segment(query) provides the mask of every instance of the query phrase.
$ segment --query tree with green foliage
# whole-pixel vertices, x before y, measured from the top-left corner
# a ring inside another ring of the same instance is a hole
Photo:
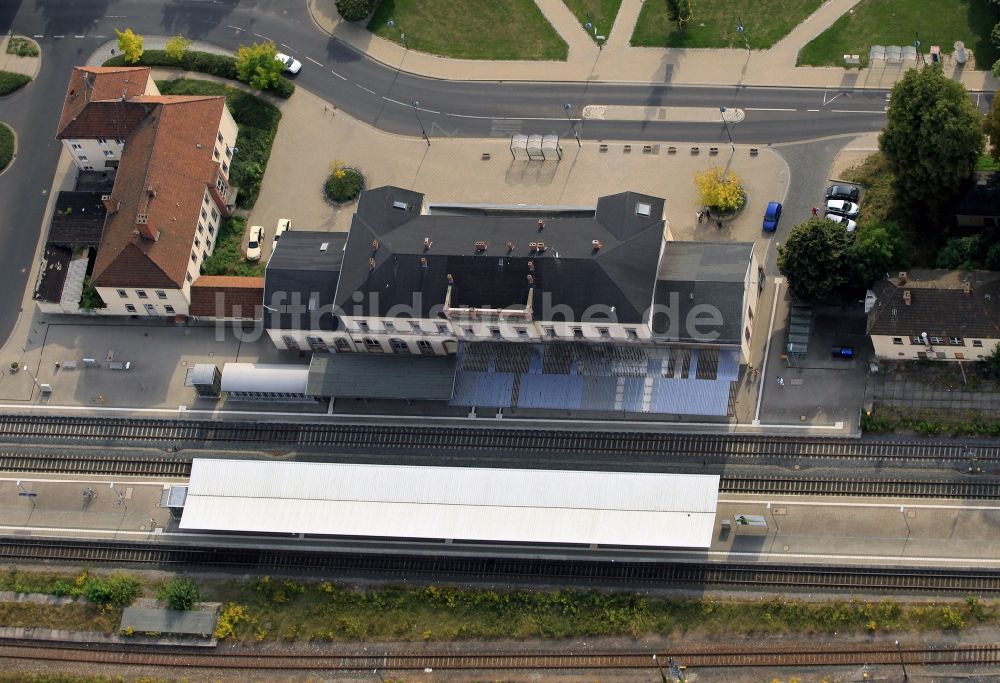
[[[936,268],[958,270],[975,270],[983,268],[984,246],[983,238],[979,235],[968,236],[949,239],[938,252],[936,264]]]
[[[677,24],[679,30],[683,31],[687,22],[691,19],[692,13],[690,0],[665,0],[668,18]]]
[[[998,59],[993,65],[991,69],[992,74],[997,78],[1000,78],[1000,59]]]
[[[335,0],[335,5],[339,13],[344,20],[350,22],[354,22],[363,20],[369,16],[374,9],[375,0]]]
[[[854,273],[853,290],[862,292],[893,269],[897,270],[903,266],[906,252],[906,241],[898,225],[894,222],[886,221],[860,225],[848,252],[848,258]]]
[[[964,86],[944,76],[940,66],[932,65],[919,70],[910,69],[893,88],[888,113],[888,122],[879,139],[880,146],[895,177],[895,192],[899,206],[909,208],[915,217],[929,213],[927,224],[940,219],[944,210],[954,199],[965,180],[969,178],[985,145],[981,115],[972,103]]]
[[[850,253],[854,237],[841,225],[822,218],[814,218],[795,226],[784,245],[779,248],[778,267],[787,280],[790,293],[795,301],[807,303],[838,303],[843,301],[850,288],[851,269],[850,264]]]
[[[183,35],[179,34],[168,40],[165,46],[165,51],[168,56],[178,62],[182,61],[192,41],[186,38]]]
[[[183,611],[192,609],[195,603],[200,600],[200,593],[196,584],[192,580],[176,577],[169,582],[161,587],[158,592],[158,598],[165,601],[170,609]]]
[[[990,370],[991,373],[995,376],[1000,377],[1000,344],[998,344],[989,355],[984,358],[984,362]]]
[[[106,308],[106,304],[91,282],[90,276],[86,276],[84,282],[79,303],[80,308],[84,310],[96,310]]]
[[[83,588],[83,594],[91,602],[98,605],[109,605],[115,607],[123,607],[129,605],[139,596],[141,587],[139,581],[133,577],[122,574],[114,574],[105,579],[93,576],[87,578]]]
[[[989,139],[989,155],[996,161],[1000,162],[1000,93],[997,93],[993,100],[990,111],[986,116],[983,123],[983,129],[985,134]],[[1000,65],[999,59],[996,65]]]
[[[276,57],[277,51],[274,42],[266,42],[239,47],[236,53],[236,69],[239,80],[244,82],[259,90],[265,90],[273,87],[279,82],[284,66]]]
[[[115,29],[119,50],[123,55],[126,63],[133,64],[137,63],[142,56],[143,52],[143,36],[139,34],[134,33],[131,28],[127,28],[124,32]]]

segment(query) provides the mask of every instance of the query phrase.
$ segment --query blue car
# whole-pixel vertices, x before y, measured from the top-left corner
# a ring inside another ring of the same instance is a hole
[[[766,232],[774,232],[776,229],[781,215],[782,209],[781,203],[772,201],[768,204],[763,221],[763,230]]]

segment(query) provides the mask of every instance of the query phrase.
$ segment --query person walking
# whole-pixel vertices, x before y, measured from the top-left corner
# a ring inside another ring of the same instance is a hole
[[[818,208],[814,206],[813,206],[811,210],[812,212],[812,216],[814,217],[818,216]]]
[[[701,224],[704,218],[704,213],[700,210],[696,213],[698,225],[699,224]]]

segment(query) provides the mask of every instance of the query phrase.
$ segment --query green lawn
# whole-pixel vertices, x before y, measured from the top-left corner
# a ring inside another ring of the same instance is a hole
[[[15,140],[13,130],[7,125],[0,121],[0,171],[2,171],[12,162],[14,151],[14,144]]]
[[[843,54],[858,54],[862,56],[862,64],[867,66],[867,53],[871,45],[912,45],[918,33],[925,53],[933,45],[940,45],[943,52],[952,52],[954,42],[960,40],[975,53],[978,68],[988,70],[1000,55],[990,42],[990,33],[995,23],[1000,22],[1000,9],[986,0],[862,0],[855,8],[853,14],[845,14],[829,28],[801,50],[798,59],[798,65],[842,65]]]
[[[562,0],[583,25],[589,22],[597,29],[597,35],[609,36],[622,0]],[[594,31],[590,30],[590,35],[593,40]]]
[[[399,33],[404,31],[410,49],[454,58],[510,60],[566,60],[569,48],[544,17],[533,0],[381,0],[367,29],[381,37],[403,44]],[[391,16],[396,25],[392,30],[386,25]]]
[[[31,81],[31,78],[23,74],[4,71],[0,71],[0,96],[8,95],[22,87]]]
[[[692,0],[692,18],[681,33],[667,18],[666,3],[662,0],[648,0],[644,3],[630,42],[635,46],[659,47],[712,48],[744,47],[744,39],[737,30],[738,19],[742,19],[746,28],[746,35],[752,49],[766,49],[786,35],[822,4],[822,0]]]

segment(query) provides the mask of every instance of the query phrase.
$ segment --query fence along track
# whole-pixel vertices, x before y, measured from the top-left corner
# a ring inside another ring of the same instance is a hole
[[[490,557],[491,548],[483,546],[478,557],[449,556],[443,551],[435,555],[379,554],[362,551],[344,552],[282,548],[175,545],[156,543],[7,538],[0,540],[0,560],[9,561],[178,567],[252,568],[259,572],[323,572],[327,575],[401,577],[543,581],[650,586],[685,585],[790,588],[865,591],[917,591],[979,593],[1000,592],[1000,571],[981,569],[867,567],[859,566],[835,567],[830,566],[654,561],[643,562],[579,559],[562,560],[512,557]]]
[[[552,670],[655,669],[655,662],[666,663],[668,656],[673,656],[690,668],[825,666],[870,664],[898,665],[901,657],[909,665],[967,664],[984,665],[1000,663],[1000,648],[997,644],[941,648],[906,648],[899,650],[883,646],[856,646],[844,648],[762,648],[744,649],[734,644],[725,652],[696,650],[657,654],[655,661],[652,652],[531,654],[527,653],[340,655],[309,653],[242,653],[223,650],[206,653],[173,647],[150,649],[116,645],[83,649],[56,642],[24,641],[11,645],[0,643],[0,652],[5,658],[143,666],[225,669],[264,669],[350,671],[462,670],[471,671],[509,670]]]

